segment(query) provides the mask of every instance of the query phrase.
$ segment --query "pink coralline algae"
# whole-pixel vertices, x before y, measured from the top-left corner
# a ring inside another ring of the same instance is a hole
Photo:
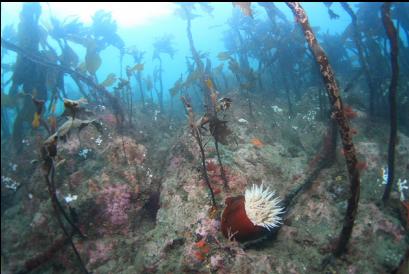
[[[99,115],[99,119],[103,122],[109,125],[110,126],[116,126],[117,124],[117,120],[115,116],[116,115],[111,114],[107,113],[109,114],[103,114]]]
[[[124,179],[130,184],[133,185],[137,183],[137,179],[136,174],[134,170],[132,170],[126,169],[128,170],[124,170],[121,174]]]
[[[111,243],[105,243],[99,240],[95,242],[95,246],[93,246],[88,250],[89,262],[90,265],[94,265],[103,263],[109,259],[113,248],[113,244]]]
[[[80,141],[77,139],[79,138],[72,138],[67,142],[63,142],[59,143],[59,149],[66,152],[70,155],[72,155],[77,154],[80,148]]]
[[[405,231],[401,226],[390,221],[374,203],[369,203],[371,204],[361,206],[363,211],[367,210],[368,212],[364,218],[363,217],[362,223],[357,223],[354,228],[353,234],[353,238],[360,237],[372,237],[377,234],[381,231],[386,233],[392,236],[395,242],[400,242],[405,236]]]
[[[101,193],[96,202],[103,208],[102,218],[104,223],[102,232],[108,232],[111,230],[126,233],[128,229],[128,213],[131,208],[131,191],[128,185],[122,184],[124,185],[110,185],[104,188]]]
[[[183,157],[178,156],[174,156],[170,161],[169,169],[170,168],[172,170],[180,167],[181,164],[183,160]]]
[[[232,171],[231,173],[227,173],[228,184],[229,188],[232,192],[241,192],[247,185],[247,181],[245,177],[239,173],[238,174],[234,174]]]
[[[77,171],[69,176],[69,178],[68,182],[71,189],[77,189],[75,188],[79,187],[83,180],[83,175],[82,171]]]
[[[221,171],[220,167],[215,159],[210,159],[206,161],[206,169],[211,183],[213,188],[214,194],[218,194],[221,193],[223,185],[224,185],[224,181],[221,175]],[[239,173],[233,170],[226,165],[224,167],[224,172],[228,183],[228,187],[230,191],[235,192],[240,192],[247,186],[247,181],[245,177]],[[204,179],[200,179],[200,183],[202,187],[207,188],[207,186]]]
[[[222,268],[223,266],[223,257],[219,254],[218,254],[211,256],[210,261],[210,262],[212,269],[216,270]]]
[[[147,153],[146,147],[141,144],[137,144],[134,140],[128,137],[124,137],[122,138],[116,138],[109,144],[105,150],[106,152],[107,160],[111,163],[115,165],[122,165],[125,158],[129,165],[141,165],[144,161],[146,157]]]
[[[207,218],[204,218],[200,219],[199,225],[195,232],[196,234],[200,235],[204,238],[205,238],[209,235],[214,236],[219,232],[220,228],[220,221],[218,221],[214,219]]]

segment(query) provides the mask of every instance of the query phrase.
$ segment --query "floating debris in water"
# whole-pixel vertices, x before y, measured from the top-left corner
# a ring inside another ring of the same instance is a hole
[[[96,140],[95,139],[95,143],[99,146],[101,145],[103,140],[102,140],[101,136],[98,136]]]
[[[103,105],[97,105],[96,109],[99,111],[105,111],[106,109],[107,108]]]
[[[244,123],[246,124],[249,122],[245,119],[242,118],[238,119],[239,124],[240,123]]]
[[[256,148],[260,148],[264,146],[264,144],[261,140],[257,138],[253,138],[251,141],[251,145],[252,143]]]
[[[34,159],[30,161],[30,164],[34,165],[38,163],[39,161],[36,159]]]
[[[146,177],[151,178],[153,177],[153,175],[150,168],[147,168]]]
[[[5,184],[4,185],[5,187],[14,191],[16,191],[20,184],[15,181],[9,177],[3,176],[1,176],[1,182]]]
[[[64,199],[67,204],[72,202],[76,200],[77,200],[78,196],[77,195],[73,195],[69,194],[68,195],[64,197]]]
[[[85,148],[81,150],[80,151],[78,155],[84,158],[85,159],[87,159],[89,151],[90,153],[91,151],[91,149]]]
[[[74,110],[78,109],[81,105],[88,104],[88,100],[85,98],[81,98],[77,100],[73,100],[66,98],[63,99],[64,104],[64,108],[65,107],[69,109]]]
[[[386,185],[387,184],[388,172],[388,167],[383,168],[381,169],[382,171],[382,185]]]
[[[307,112],[307,114],[302,117],[302,119],[307,120],[309,122],[314,121],[316,116],[317,112],[313,110],[311,110]]]
[[[232,99],[225,97],[218,99],[218,101],[216,107],[216,111],[225,111],[229,109],[232,103]]]
[[[13,172],[15,172],[17,169],[18,165],[17,164],[9,163],[9,165]]]
[[[399,178],[397,183],[398,187],[398,190],[400,194],[400,200],[405,202],[407,194],[406,196],[405,194],[406,190],[408,190],[409,188],[407,184],[407,179],[403,180]]]
[[[407,198],[407,194],[409,187],[407,184],[407,180],[402,180],[400,177],[397,182],[398,191],[400,195],[400,199],[401,201],[405,201]],[[385,167],[381,169],[382,180],[381,185],[385,185],[387,184],[388,176],[388,167]],[[379,178],[377,181],[379,182]]]
[[[284,110],[276,105],[274,105],[272,106],[271,107],[275,113],[280,113]]]
[[[160,112],[159,110],[155,110],[154,115],[154,121],[157,121],[158,115]]]

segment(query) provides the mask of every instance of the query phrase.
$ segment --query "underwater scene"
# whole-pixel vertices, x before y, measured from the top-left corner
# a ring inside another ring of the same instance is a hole
[[[21,3],[1,2],[1,274],[39,273],[173,273],[344,273],[348,274],[377,273],[409,274],[409,3],[321,2],[241,2],[65,3],[43,2]]]

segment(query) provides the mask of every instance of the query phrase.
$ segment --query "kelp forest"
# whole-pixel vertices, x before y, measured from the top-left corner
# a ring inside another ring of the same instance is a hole
[[[310,3],[290,2],[230,2],[226,3],[188,2],[177,3],[138,3],[151,11],[163,4],[170,8],[170,14],[161,18],[172,32],[140,27],[154,39],[136,35],[138,26],[123,28],[111,10],[97,9],[87,22],[74,15],[62,17],[50,3],[22,3],[11,22],[1,26],[1,273],[365,273],[409,273],[409,24],[409,3],[325,2]],[[335,31],[328,31],[332,25],[341,26]],[[85,8],[85,3],[77,3],[78,9]],[[319,25],[326,17],[328,25]],[[2,1],[2,11],[9,4]]]

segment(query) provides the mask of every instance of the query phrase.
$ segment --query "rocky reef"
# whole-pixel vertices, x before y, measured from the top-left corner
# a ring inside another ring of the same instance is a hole
[[[97,273],[289,273],[322,272],[321,261],[329,254],[343,219],[348,195],[348,183],[341,149],[337,149],[337,161],[330,167],[322,170],[309,189],[300,196],[289,211],[275,239],[268,239],[250,246],[226,239],[221,232],[220,219],[226,198],[243,194],[247,186],[263,183],[282,197],[301,184],[316,163],[314,159],[322,146],[326,128],[325,123],[317,119],[315,110],[305,109],[305,104],[295,105],[298,115],[289,121],[286,107],[278,100],[270,101],[255,98],[260,107],[252,119],[240,106],[246,99],[233,92],[229,97],[235,98],[234,105],[225,117],[233,133],[235,141],[219,147],[228,183],[226,188],[223,184],[212,140],[209,136],[205,146],[207,169],[217,205],[216,212],[212,211],[208,189],[202,177],[199,148],[184,123],[175,123],[170,127],[163,116],[154,121],[147,115],[138,122],[143,131],[130,129],[120,133],[115,129],[108,112],[100,114],[99,120],[104,128],[103,135],[93,127],[84,128],[78,135],[72,134],[66,141],[59,144],[55,177],[58,199],[75,220],[84,237],[74,236],[74,242],[88,270]],[[362,166],[362,197],[350,245],[344,260],[339,260],[328,268],[341,273],[387,273],[397,266],[407,245],[407,224],[401,223],[399,214],[381,206],[380,199],[383,189],[381,170],[385,166],[386,152],[385,141],[387,137],[379,126],[374,139],[373,130],[361,112],[357,111],[357,117],[352,120],[353,127],[360,129],[355,138],[359,156],[366,164]],[[29,261],[60,241],[62,236],[52,210],[40,166],[29,161],[36,158],[35,144],[39,141],[34,137],[26,140],[23,153],[6,158],[14,165],[2,166],[2,181],[9,177],[16,184],[15,188],[2,183],[2,273],[15,273]],[[74,273],[78,271],[75,258],[68,244],[61,244],[33,273]],[[408,137],[400,133],[397,154],[397,174],[403,178],[407,169]],[[398,189],[392,192],[393,203],[400,206]]]

